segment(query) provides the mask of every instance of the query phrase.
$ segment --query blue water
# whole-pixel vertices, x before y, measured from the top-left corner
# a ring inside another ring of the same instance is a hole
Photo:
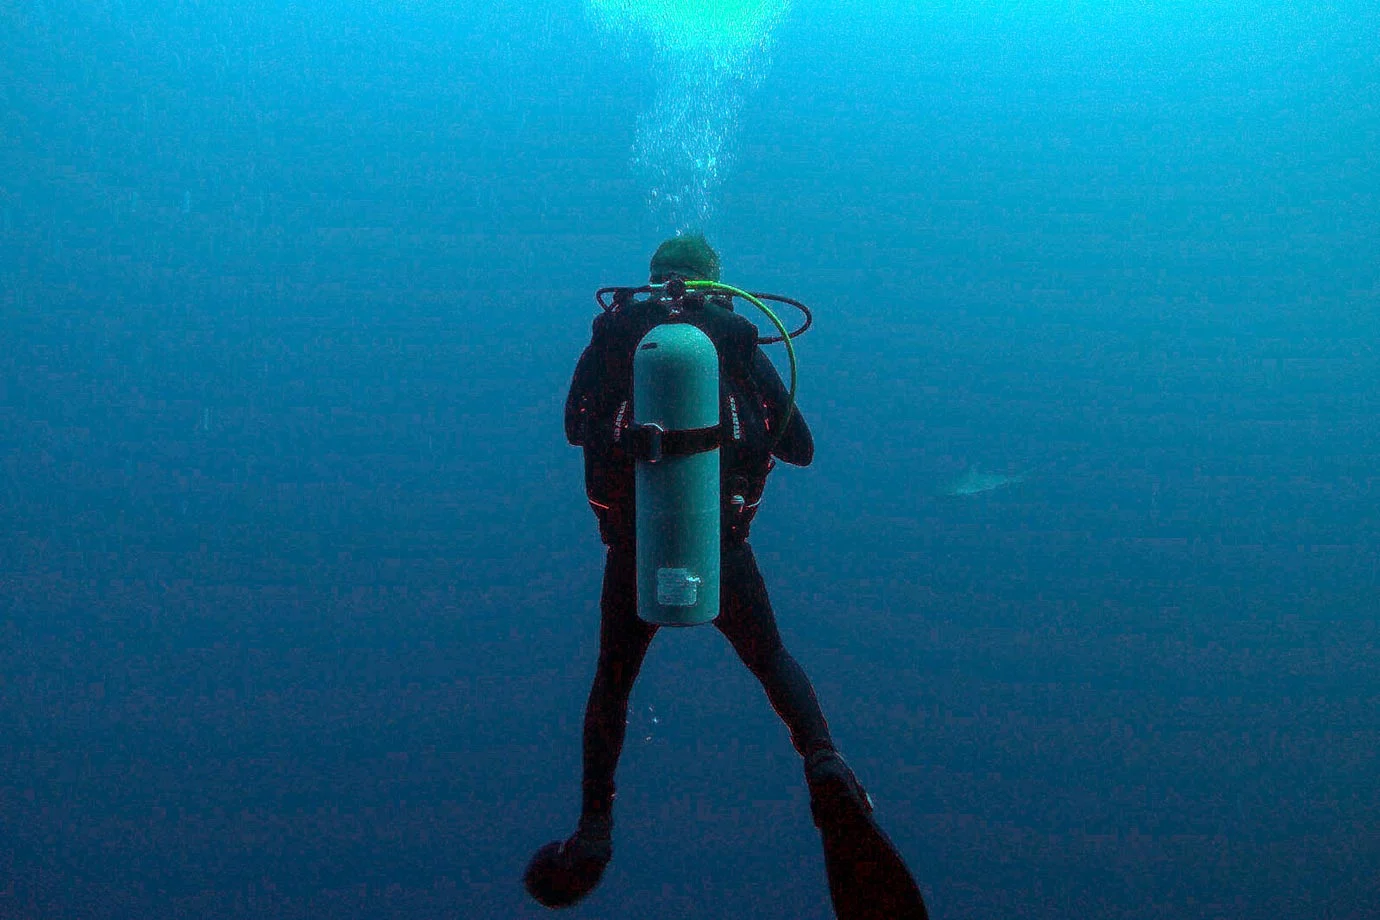
[[[643,281],[649,254],[680,219],[653,197],[637,127],[675,76],[655,53],[595,27],[580,3],[39,1],[0,6],[0,918],[343,917],[539,917],[518,881],[531,850],[572,830],[578,806],[580,720],[596,652],[601,548],[559,412],[602,285]],[[814,466],[775,473],[753,539],[787,643],[813,679],[833,729],[925,889],[934,918],[1380,918],[1380,423],[1380,103],[1379,12],[1370,4],[801,3],[783,20],[724,115],[725,159],[696,207],[733,283],[799,297],[816,308],[816,328],[799,341],[801,403],[819,444]],[[620,777],[615,858],[599,890],[569,918],[830,918],[821,853],[794,751],[761,692],[714,630],[659,636],[636,689]],[[1022,483],[956,499],[941,486],[970,467],[1028,474]]]

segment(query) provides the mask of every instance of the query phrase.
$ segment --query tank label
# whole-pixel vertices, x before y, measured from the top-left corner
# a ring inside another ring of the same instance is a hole
[[[697,603],[698,589],[703,580],[699,577],[692,575],[688,569],[663,567],[657,570],[657,603],[662,606],[687,607],[693,606]]]

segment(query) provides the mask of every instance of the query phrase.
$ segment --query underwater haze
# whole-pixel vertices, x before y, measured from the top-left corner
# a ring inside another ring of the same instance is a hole
[[[722,256],[724,282],[802,299],[816,323],[797,343],[800,405],[818,444],[811,468],[778,467],[751,536],[786,643],[813,681],[831,728],[941,920],[1373,920],[1380,915],[1380,15],[1374,2],[918,2],[610,0],[10,0],[0,18],[0,918],[542,918],[520,881],[533,850],[572,831],[580,808],[580,727],[597,651],[602,548],[561,409],[603,285],[645,283],[649,255],[672,232],[703,229]],[[570,918],[821,920],[834,916],[799,759],[763,692],[715,629],[660,634],[633,693],[608,872]]]

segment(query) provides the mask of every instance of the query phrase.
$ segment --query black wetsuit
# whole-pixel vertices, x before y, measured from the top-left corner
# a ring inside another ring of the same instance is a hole
[[[757,344],[756,326],[721,303],[710,302],[672,317],[663,303],[633,303],[596,318],[591,342],[579,359],[565,408],[565,428],[569,442],[584,447],[588,496],[608,548],[601,598],[600,655],[585,714],[583,746],[583,811],[585,815],[610,812],[614,793],[614,775],[624,741],[630,692],[657,627],[640,619],[637,613],[632,457],[624,451],[631,422],[631,369],[634,346],[651,327],[666,320],[691,322],[711,337],[720,353],[723,505],[720,615],[714,622],[764,688],[772,705],[789,729],[794,747],[803,757],[834,746],[809,679],[781,641],[767,592],[746,537],[775,457],[794,465],[807,466],[813,459],[813,440],[798,407],[792,414],[784,436],[770,446],[789,398],[780,376]]]

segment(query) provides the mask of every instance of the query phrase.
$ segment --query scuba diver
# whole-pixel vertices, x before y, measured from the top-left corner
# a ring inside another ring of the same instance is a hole
[[[591,341],[579,358],[564,408],[566,439],[584,451],[586,491],[607,551],[602,587],[599,658],[584,717],[582,807],[576,832],[536,851],[523,878],[530,895],[549,908],[569,907],[594,890],[611,858],[615,771],[624,743],[630,692],[658,627],[713,622],[761,684],[803,760],[814,822],[821,832],[833,904],[839,920],[917,920],[927,917],[921,894],[897,850],[872,818],[873,802],[837,749],[808,677],[783,644],[748,535],[775,460],[802,467],[813,462],[813,436],[795,404],[795,355],[790,341],[812,323],[807,307],[787,297],[749,293],[720,283],[720,259],[702,235],[684,235],[665,240],[650,261],[650,284],[639,288],[603,288],[596,297],[604,311],[594,319]],[[759,339],[757,325],[733,311],[733,297],[742,297],[764,311],[782,335]],[[760,345],[784,341],[792,362],[789,391]],[[790,333],[762,300],[785,302],[804,312],[805,325]],[[697,488],[703,513],[694,513]]]

